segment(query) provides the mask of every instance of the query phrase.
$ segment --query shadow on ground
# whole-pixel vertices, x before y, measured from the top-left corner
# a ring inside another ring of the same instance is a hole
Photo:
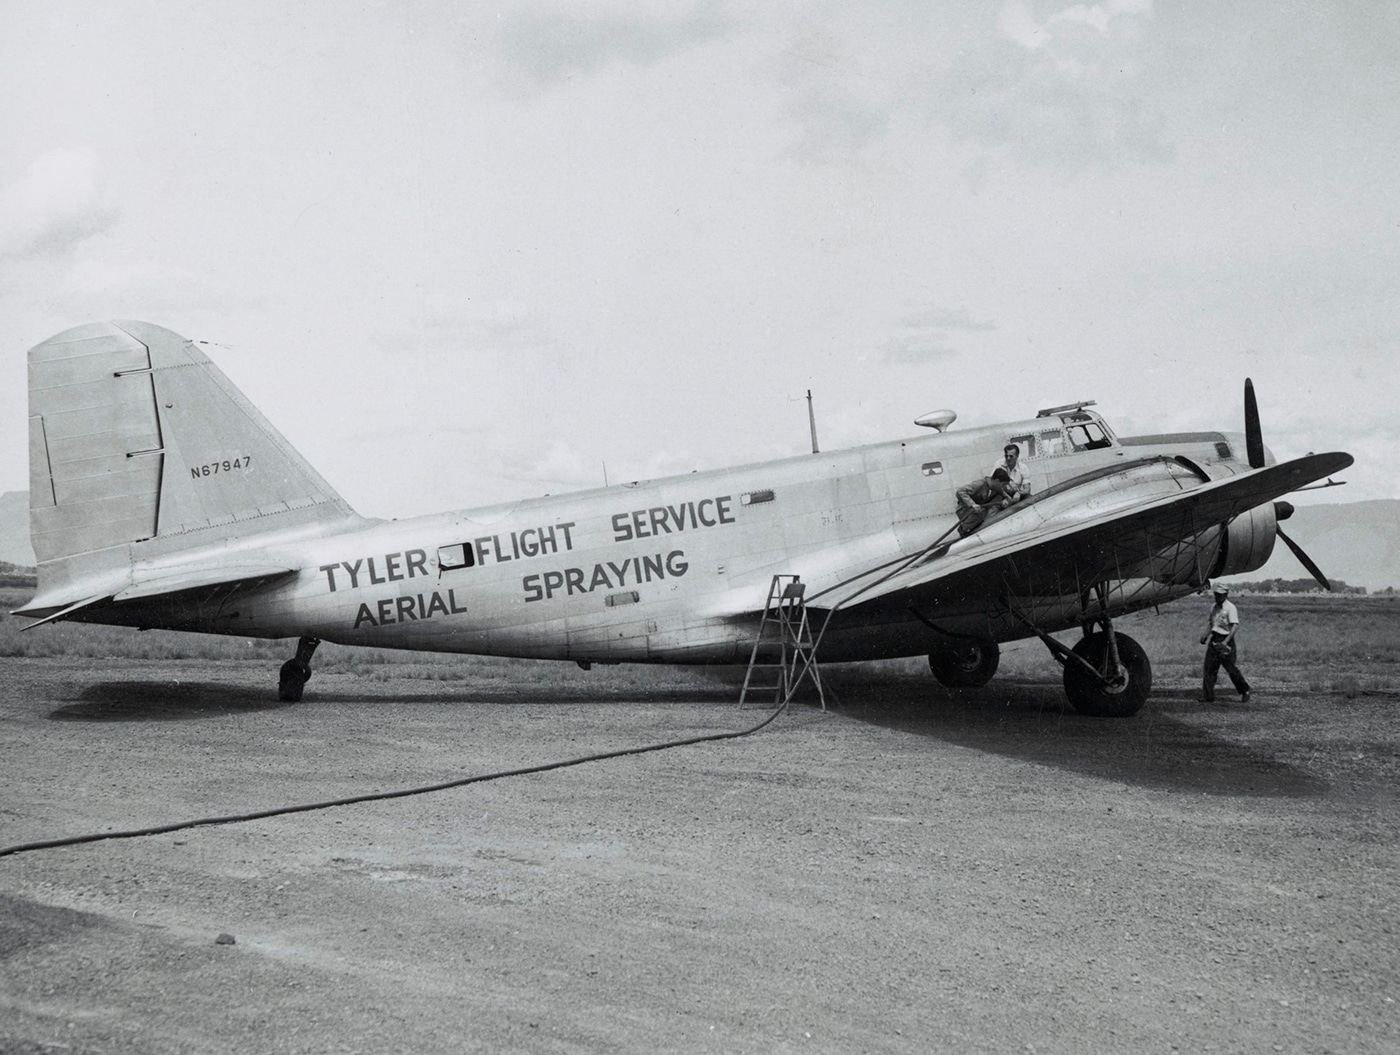
[[[50,720],[99,722],[172,721],[219,717],[235,713],[269,711],[296,705],[281,702],[266,690],[254,691],[242,686],[217,683],[132,681],[96,683],[82,690],[77,701],[57,708],[49,713]]]
[[[831,709],[858,721],[1042,765],[1058,767],[1130,785],[1212,795],[1286,797],[1320,796],[1328,791],[1328,782],[1263,750],[1205,729],[1198,717],[1226,709],[1235,717],[1261,725],[1276,717],[1264,706],[1220,702],[1212,706],[1195,703],[1193,689],[1159,690],[1139,714],[1129,719],[1088,718],[1070,710],[1058,683],[998,680],[981,689],[950,692],[931,685],[927,679],[834,670],[825,677]],[[50,711],[50,720],[92,722],[182,721],[322,706],[489,705],[499,706],[733,704],[734,686],[719,684],[647,689],[599,684],[596,688],[535,685],[470,687],[455,683],[403,694],[387,684],[382,691],[343,693],[327,688],[298,704],[281,703],[268,688],[211,682],[101,682],[84,688],[76,701]]]
[[[1300,797],[1323,796],[1330,785],[1309,772],[1192,724],[1191,715],[1211,706],[1194,703],[1195,692],[1188,690],[1158,690],[1139,714],[1129,719],[1089,718],[1071,710],[1058,683],[996,681],[982,689],[953,692],[930,687],[927,681],[848,675],[827,680],[840,700],[838,711],[858,721],[1038,764],[1066,769],[1130,785],[1190,793],[1232,796]],[[1234,712],[1268,721],[1263,707],[1233,705]]]
[[[537,685],[507,686],[467,689],[459,682],[433,690],[404,693],[387,686],[380,692],[346,693],[328,689],[318,692],[308,689],[303,703],[289,703],[278,700],[270,689],[215,682],[127,681],[97,683],[84,688],[76,701],[54,709],[47,717],[56,721],[111,722],[178,721],[220,717],[240,713],[271,712],[293,707],[310,708],[327,705],[359,705],[398,706],[418,704],[449,704],[536,705],[582,704],[593,705],[655,703],[733,702],[736,692],[725,687],[706,686],[641,690],[636,688],[558,689]]]

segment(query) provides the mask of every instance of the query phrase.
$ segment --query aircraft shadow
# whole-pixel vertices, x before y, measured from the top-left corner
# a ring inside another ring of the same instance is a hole
[[[236,713],[270,711],[297,705],[279,701],[271,690],[254,691],[242,686],[204,682],[129,681],[96,683],[83,689],[77,701],[54,709],[48,716],[50,720],[98,722],[179,721],[221,717]]]
[[[515,706],[574,704],[598,705],[675,704],[703,702],[733,702],[737,691],[722,686],[666,689],[606,688],[561,691],[532,685],[453,689],[449,691],[356,693],[308,690],[304,701],[294,704],[277,699],[274,689],[208,682],[128,681],[95,683],[82,690],[77,701],[54,709],[47,717],[56,721],[111,722],[184,721],[330,704],[371,705],[383,707],[424,704],[441,705],[477,704]]]
[[[981,689],[953,692],[908,679],[824,676],[839,698],[838,712],[859,721],[1026,761],[1065,769],[1134,786],[1222,796],[1321,797],[1330,785],[1307,771],[1206,731],[1176,715],[1195,709],[1193,690],[1157,691],[1138,715],[1128,719],[1091,718],[1072,711],[1059,684],[998,680]]]
[[[1303,770],[1200,728],[1176,715],[1195,712],[1194,690],[1159,690],[1137,716],[1126,720],[1087,718],[1070,709],[1058,684],[1000,679],[981,689],[948,692],[924,679],[831,671],[824,674],[830,708],[851,719],[944,742],[1141,787],[1226,796],[1305,797],[1324,795],[1328,783]],[[100,682],[82,689],[78,700],[50,711],[49,720],[91,722],[188,721],[327,704],[380,706],[477,704],[495,706],[685,704],[702,703],[733,704],[736,689],[725,684],[645,690],[636,688],[554,689],[531,685],[400,693],[312,693],[300,704],[280,702],[271,689],[209,682]]]

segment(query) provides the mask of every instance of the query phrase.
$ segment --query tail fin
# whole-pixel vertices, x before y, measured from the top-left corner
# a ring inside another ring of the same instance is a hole
[[[344,522],[355,513],[192,342],[162,327],[138,321],[88,324],[59,334],[29,350],[31,538],[40,569],[40,595],[74,594],[81,580],[108,579],[106,573],[129,568],[133,560],[285,528]]]

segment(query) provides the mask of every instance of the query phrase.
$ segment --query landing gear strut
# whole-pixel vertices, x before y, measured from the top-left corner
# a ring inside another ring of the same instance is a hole
[[[279,696],[282,701],[297,702],[301,700],[305,684],[311,676],[310,660],[320,642],[319,638],[304,636],[300,638],[295,656],[281,666],[279,680]]]

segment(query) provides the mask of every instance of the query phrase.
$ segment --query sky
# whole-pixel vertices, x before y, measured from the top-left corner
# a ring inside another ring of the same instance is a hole
[[[802,453],[810,449],[805,393],[811,390],[823,450],[911,436],[916,416],[951,407],[963,428],[1031,417],[1040,408],[1091,398],[1119,434],[1243,427],[1242,382],[1254,379],[1267,443],[1280,458],[1339,448],[1357,456],[1346,487],[1302,499],[1395,499],[1400,354],[1400,6],[1357,2],[868,2],[501,2],[18,2],[0,3],[0,492],[27,489],[24,351],[57,332],[96,319],[145,319],[193,338],[361,514],[406,516]]]

